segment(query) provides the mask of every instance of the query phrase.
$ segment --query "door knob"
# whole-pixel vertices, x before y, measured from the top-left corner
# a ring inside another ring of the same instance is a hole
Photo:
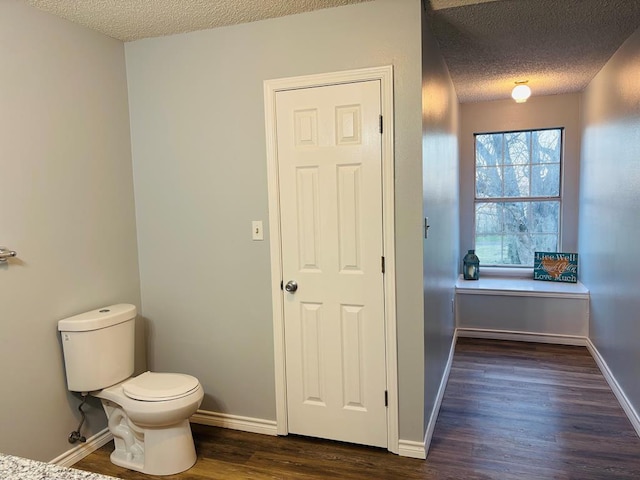
[[[284,288],[287,292],[292,293],[293,293],[298,289],[298,285],[296,281],[292,280],[291,280],[287,282]]]

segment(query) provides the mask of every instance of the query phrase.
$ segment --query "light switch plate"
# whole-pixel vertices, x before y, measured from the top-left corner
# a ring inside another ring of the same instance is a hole
[[[252,240],[256,241],[260,241],[264,240],[263,229],[263,225],[262,221],[252,221]]]

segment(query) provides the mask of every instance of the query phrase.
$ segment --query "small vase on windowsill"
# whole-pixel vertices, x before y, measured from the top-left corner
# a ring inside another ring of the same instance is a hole
[[[468,250],[468,253],[464,256],[463,261],[463,278],[466,280],[479,280],[479,258],[475,254],[475,250]]]

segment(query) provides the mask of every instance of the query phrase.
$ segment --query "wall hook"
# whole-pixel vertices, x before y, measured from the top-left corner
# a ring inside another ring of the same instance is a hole
[[[17,253],[14,251],[7,249],[7,247],[0,246],[0,262],[7,262],[7,259],[12,257],[16,257]]]

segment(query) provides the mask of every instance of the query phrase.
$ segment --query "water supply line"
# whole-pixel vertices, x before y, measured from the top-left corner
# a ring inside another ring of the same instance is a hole
[[[80,431],[82,426],[85,421],[86,416],[82,409],[83,406],[86,402],[89,393],[83,392],[82,395],[82,401],[78,408],[81,415],[81,420],[79,424],[77,429],[70,434],[68,438],[69,443],[73,444],[79,441],[83,443],[86,442],[86,438],[81,435]]]

